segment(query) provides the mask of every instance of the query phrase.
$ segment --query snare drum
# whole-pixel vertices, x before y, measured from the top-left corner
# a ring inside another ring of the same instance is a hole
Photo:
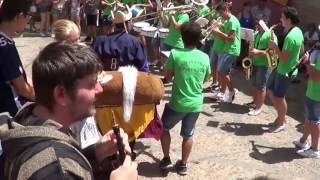
[[[169,30],[168,28],[160,28],[159,31],[159,37],[162,38],[166,38],[168,36]]]
[[[137,22],[135,23],[134,23],[133,27],[134,31],[138,32],[142,32],[142,28],[147,27],[151,26],[150,25],[148,22]]]
[[[152,26],[148,26],[150,27],[143,27],[142,30],[141,34],[144,36],[150,37],[154,38],[152,37],[155,37],[155,33],[157,32],[157,28]]]
[[[136,6],[133,6],[131,9],[132,16],[133,18],[138,17],[144,12],[144,8]]]

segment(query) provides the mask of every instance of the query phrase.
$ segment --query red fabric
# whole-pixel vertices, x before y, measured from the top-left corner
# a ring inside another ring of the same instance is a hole
[[[157,140],[159,140],[162,134],[163,130],[163,125],[161,119],[160,120],[158,113],[156,108],[154,118],[150,123],[143,133],[138,137],[141,138],[153,138]]]

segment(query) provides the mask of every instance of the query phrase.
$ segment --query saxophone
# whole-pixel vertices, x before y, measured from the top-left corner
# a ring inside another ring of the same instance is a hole
[[[244,68],[245,74],[245,78],[246,80],[250,80],[252,73],[252,64],[253,58],[250,54],[251,50],[252,51],[254,47],[254,41],[249,41],[249,56],[244,58],[242,61],[242,67]]]
[[[266,48],[266,55],[268,64],[268,68],[269,67],[273,69],[277,67],[278,63],[278,56],[273,49],[268,48],[267,50]],[[274,41],[275,32],[272,30],[280,24],[276,24],[270,27],[271,35],[271,39],[269,40]]]

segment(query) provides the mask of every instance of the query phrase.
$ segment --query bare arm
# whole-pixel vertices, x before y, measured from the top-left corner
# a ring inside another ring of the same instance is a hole
[[[35,95],[33,87],[27,82],[24,79],[22,75],[12,81],[12,83],[14,87],[14,88],[18,95],[22,96],[32,101],[35,101]]]
[[[285,63],[287,63],[291,57],[292,55],[292,53],[287,51],[281,51],[275,42],[271,41],[269,43],[269,47],[274,50],[277,55],[278,55],[279,59],[279,61],[281,61]]]
[[[175,29],[180,30],[182,26],[182,24],[177,23],[177,22],[174,16],[171,16],[172,22],[175,28]]]
[[[234,42],[236,37],[236,32],[234,31],[230,32],[230,34],[226,34],[222,32],[217,28],[215,29],[214,29],[212,33],[213,33],[214,36],[216,36],[225,41],[232,42]]]

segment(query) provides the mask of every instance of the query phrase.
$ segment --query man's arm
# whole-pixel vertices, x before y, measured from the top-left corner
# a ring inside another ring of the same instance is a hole
[[[232,31],[228,34],[226,34],[222,32],[217,28],[212,31],[212,32],[214,36],[216,36],[225,41],[232,42],[234,42],[236,37],[236,31]]]
[[[279,61],[281,61],[285,63],[287,63],[291,57],[292,56],[292,52],[288,51],[281,51],[275,42],[271,41],[269,43],[269,47],[274,50],[277,55],[278,55],[279,59]]]
[[[25,81],[22,75],[12,81],[12,83],[16,92],[19,96],[22,96],[28,99],[28,100],[35,101],[35,93],[33,88],[29,83]]]

